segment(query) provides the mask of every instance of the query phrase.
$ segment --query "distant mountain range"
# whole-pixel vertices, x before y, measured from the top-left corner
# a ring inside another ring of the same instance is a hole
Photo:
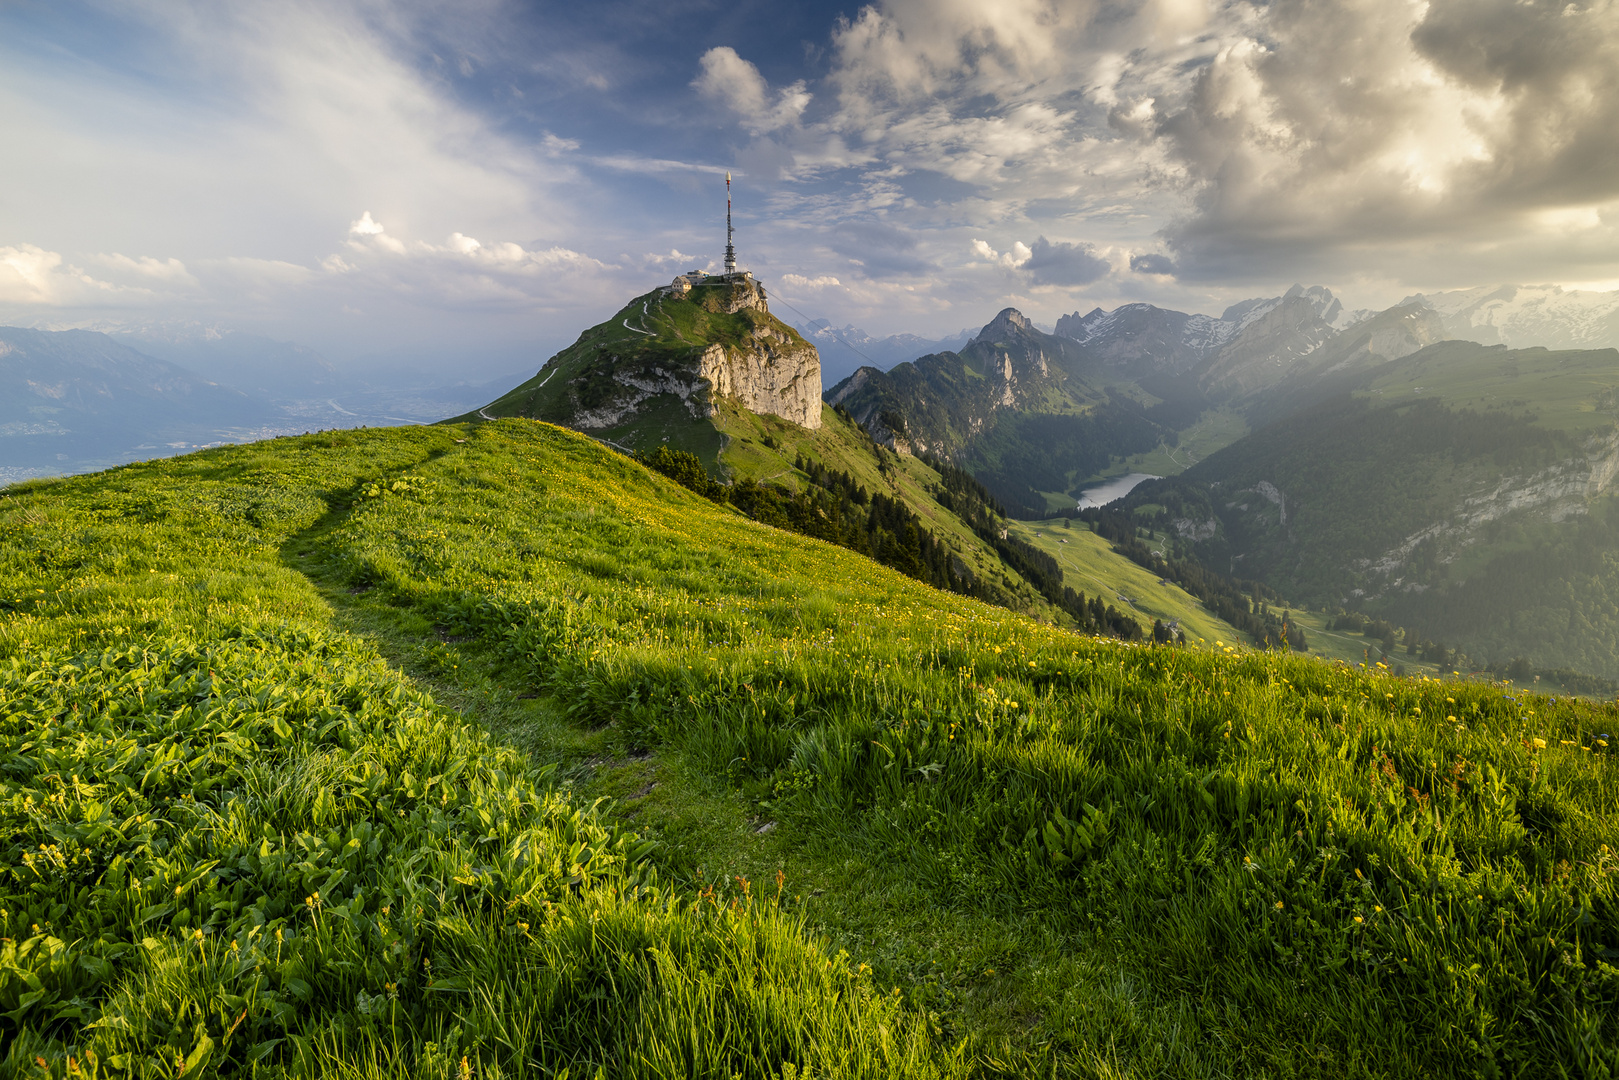
[[[877,338],[852,325],[835,328],[828,319],[820,318],[796,324],[795,328],[806,340],[815,345],[820,356],[824,382],[830,385],[863,366],[874,365],[883,368],[927,354],[961,348],[971,341],[978,331],[967,327],[952,335],[937,339],[930,339],[911,334],[897,334]]]
[[[974,473],[1014,514],[1037,519],[1073,510],[1079,489],[1101,476],[1143,471],[1170,477],[1141,484],[1109,511],[1109,535],[1129,537],[1149,528],[1164,550],[1219,572],[1262,582],[1312,609],[1346,607],[1406,628],[1397,638],[1410,655],[1478,665],[1522,656],[1542,668],[1568,667],[1619,677],[1619,498],[1619,295],[1514,287],[1412,297],[1382,312],[1347,311],[1326,288],[1296,286],[1281,296],[1244,301],[1215,318],[1137,304],[1064,316],[1048,336],[1012,308],[1002,312],[966,345],[883,369],[865,366],[829,389],[826,398],[858,420],[875,439],[950,460]]]
[[[415,385],[394,385],[340,375],[328,361],[306,346],[192,325],[103,332],[0,327],[0,485],[31,477],[89,471],[127,462],[180,453],[196,447],[320,429],[435,421],[462,411],[511,384],[512,375],[484,383],[414,380]]]
[[[1446,337],[1519,348],[1539,346],[1554,349],[1619,347],[1619,290],[1608,292],[1566,291],[1556,286],[1505,286],[1410,296],[1401,304],[1416,303],[1433,309],[1443,317]]]
[[[1109,365],[1138,374],[1165,371],[1181,374],[1224,348],[1255,323],[1268,319],[1275,323],[1312,326],[1315,332],[1305,334],[1303,340],[1314,340],[1366,317],[1370,312],[1347,312],[1329,290],[1319,287],[1295,286],[1281,297],[1247,300],[1229,307],[1219,318],[1198,314],[1187,314],[1143,303],[1127,304],[1108,312],[1098,307],[1082,317],[1077,312],[1059,318],[1054,332],[1087,347]]]

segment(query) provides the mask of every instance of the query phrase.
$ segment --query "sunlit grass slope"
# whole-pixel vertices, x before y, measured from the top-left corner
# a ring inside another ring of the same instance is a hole
[[[846,415],[823,405],[821,427],[811,430],[772,415],[753,413],[734,398],[715,398],[708,416],[698,416],[693,404],[668,392],[640,402],[613,427],[590,429],[593,436],[621,450],[645,454],[662,446],[695,454],[713,476],[731,482],[750,480],[800,491],[809,479],[794,467],[799,457],[853,477],[858,485],[904,502],[977,578],[991,578],[1007,606],[1035,616],[1063,622],[1059,609],[1000,559],[993,548],[933,498],[940,477],[916,457],[886,452]],[[576,342],[559,352],[533,377],[485,407],[454,419],[471,422],[518,416],[573,425],[586,407],[594,408],[613,396],[615,380],[664,380],[668,370],[691,370],[708,345],[745,346],[762,330],[809,349],[797,332],[765,311],[748,308],[727,315],[717,302],[730,286],[701,285],[687,298],[666,297],[660,289],[635,298],[608,320],[584,331]]]
[[[5,796],[13,966],[3,968],[12,1061],[102,1039],[103,1055],[218,1054],[237,1071],[261,1048],[268,1061],[446,1073],[459,1053],[491,1075],[602,1061],[609,1075],[788,1076],[787,1062],[832,1075],[947,1071],[963,1039],[964,1069],[1030,1075],[1601,1075],[1619,1065],[1614,711],[1456,683],[1401,681],[1296,657],[1136,647],[1079,636],[920,585],[841,549],[740,519],[573,432],[511,419],[472,427],[357,433],[348,449],[291,439],[25,490],[0,502],[9,590]],[[716,908],[634,890],[657,873],[660,856],[563,803],[484,740],[397,683],[353,642],[304,643],[321,621],[319,600],[277,556],[291,538],[321,538],[324,564],[354,588],[487,646],[579,723],[607,727],[624,748],[677,752],[811,842],[911,877],[926,905],[964,919],[1031,920],[1051,942],[982,975],[1014,1005],[995,1025],[967,1009],[911,1023],[909,985],[877,997],[770,907]],[[179,865],[138,842],[140,799],[167,808]],[[49,955],[85,987],[22,1003]],[[150,757],[112,747],[151,725]],[[218,829],[219,853],[182,846],[203,827]],[[114,714],[97,685],[130,679]],[[444,731],[418,747],[409,723]],[[274,874],[252,861],[293,852]]]
[[[1615,771],[1606,738],[1615,717],[1584,706],[1507,697],[1496,687],[1394,681],[1302,659],[1137,649],[1082,638],[923,587],[828,546],[726,517],[583,440],[552,429],[509,423],[480,429],[466,450],[421,467],[411,489],[369,502],[333,538],[354,582],[375,585],[453,625],[503,641],[510,655],[581,717],[615,725],[627,741],[680,745],[805,829],[856,830],[911,867],[942,904],[1043,910],[1091,928],[1090,947],[1123,957],[1167,1001],[1205,1002],[1204,1031],[1249,1065],[1313,1071],[1310,1062],[1467,1072],[1481,1061],[1580,1068],[1613,1055],[1619,974],[1611,965]],[[1071,1054],[1111,1033],[1057,999],[1045,1003],[1059,1030],[1042,1032]]]
[[[283,440],[4,491],[0,510],[0,1075],[94,1075],[680,1076],[933,1075],[949,1071],[901,1003],[873,997],[867,978],[825,953],[767,898],[678,896],[657,885],[645,843],[558,793],[549,773],[438,706],[385,665],[370,646],[332,630],[326,604],[282,547],[331,525],[351,500],[455,447],[453,431],[419,429]]]
[[[1518,413],[1531,411],[1538,425],[1578,434],[1611,428],[1615,419],[1615,389],[1619,384],[1619,351],[1611,349],[1585,350],[1509,349],[1448,340],[1390,364],[1378,372],[1362,393],[1380,403],[1396,404],[1418,398],[1437,397],[1453,408],[1503,409]]]
[[[1242,641],[1244,636],[1228,623],[1209,613],[1197,599],[1172,582],[1164,582],[1155,574],[1114,551],[1108,541],[1089,530],[1084,523],[1068,524],[1062,518],[1043,521],[1008,523],[1016,535],[1053,556],[1063,571],[1065,585],[1089,596],[1101,596],[1104,601],[1132,614],[1149,629],[1155,619],[1167,622],[1178,620],[1189,642]]]

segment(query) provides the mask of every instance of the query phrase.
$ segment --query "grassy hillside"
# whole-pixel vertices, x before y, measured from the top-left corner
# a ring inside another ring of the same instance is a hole
[[[822,426],[814,431],[774,415],[753,412],[734,399],[720,396],[707,402],[708,415],[700,416],[673,392],[658,394],[625,411],[614,426],[590,428],[591,434],[614,447],[644,455],[665,448],[692,454],[715,476],[732,483],[752,481],[791,496],[809,489],[811,476],[795,466],[805,461],[850,478],[857,487],[901,502],[967,576],[955,583],[977,596],[1021,612],[1057,622],[1072,621],[1062,610],[1059,597],[1044,595],[1038,583],[1001,556],[990,542],[939,502],[940,475],[914,456],[887,451],[845,413],[822,405]],[[457,419],[469,422],[518,416],[571,425],[582,415],[626,394],[624,379],[632,388],[675,383],[668,373],[682,371],[693,380],[686,388],[706,395],[708,387],[695,381],[695,359],[711,344],[748,349],[760,334],[814,355],[797,333],[759,307],[726,312],[752,285],[716,282],[696,286],[685,299],[664,295],[661,289],[639,297],[552,358],[536,376],[482,409]],[[925,535],[916,548],[933,544]]]
[[[1280,655],[1133,647],[1081,636],[920,585],[838,548],[744,520],[580,436],[538,423],[514,421],[278,441],[5,492],[0,501],[6,841],[0,1035],[13,1073],[38,1056],[58,1074],[91,1058],[101,1071],[264,1070],[400,1075],[663,1076],[1596,1074],[1619,1066],[1619,922],[1614,909],[1615,711],[1473,683],[1398,680]]]
[[[1107,541],[1084,526],[1061,518],[1037,522],[1017,522],[1010,525],[1017,535],[1056,558],[1063,571],[1066,585],[1091,596],[1100,596],[1150,627],[1154,620],[1177,621],[1191,642],[1201,639],[1206,643],[1243,641],[1243,636],[1231,625],[1207,612],[1198,600],[1173,583],[1162,583],[1158,576],[1115,552]]]
[[[1536,427],[1579,435],[1612,427],[1619,412],[1619,350],[1550,350],[1543,348],[1511,349],[1459,341],[1446,341],[1382,368],[1360,393],[1390,403],[1431,396],[1456,409],[1495,410],[1528,417]]]
[[[458,447],[454,430],[410,429],[276,441],[63,481],[8,488],[0,498],[0,762],[0,1048],[0,1075],[113,1075],[567,1075],[777,1075],[784,1066],[855,1075],[952,1071],[925,1043],[925,1026],[806,935],[798,918],[764,897],[668,890],[646,860],[651,847],[557,784],[554,766],[527,759],[441,706],[382,660],[375,645],[337,629],[331,604],[304,571],[334,551],[319,539],[355,506],[423,491],[404,475]],[[398,626],[419,662],[445,664],[430,622],[413,613]]]

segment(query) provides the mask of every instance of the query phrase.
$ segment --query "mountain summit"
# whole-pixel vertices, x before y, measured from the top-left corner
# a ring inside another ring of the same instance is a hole
[[[552,357],[534,377],[476,412],[483,419],[523,415],[589,432],[609,434],[654,413],[707,421],[722,400],[732,401],[751,412],[776,416],[808,429],[821,427],[821,368],[816,348],[768,311],[765,288],[747,272],[713,276],[694,271],[633,300],[610,319],[583,332],[575,343]]]
[[[999,414],[1009,410],[1081,411],[1101,396],[1082,380],[1070,379],[1066,370],[1079,359],[1082,350],[1069,340],[1040,332],[1018,309],[1002,309],[961,351],[930,354],[883,372],[866,365],[827,392],[827,403],[842,406],[886,445],[947,457],[954,456],[968,441],[995,426]]]

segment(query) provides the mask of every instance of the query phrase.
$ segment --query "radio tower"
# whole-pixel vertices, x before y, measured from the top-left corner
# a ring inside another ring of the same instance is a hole
[[[725,250],[725,273],[728,275],[736,273],[736,263],[734,246],[732,242],[733,234],[731,219],[731,174],[727,170],[726,177],[727,201],[727,244]]]

